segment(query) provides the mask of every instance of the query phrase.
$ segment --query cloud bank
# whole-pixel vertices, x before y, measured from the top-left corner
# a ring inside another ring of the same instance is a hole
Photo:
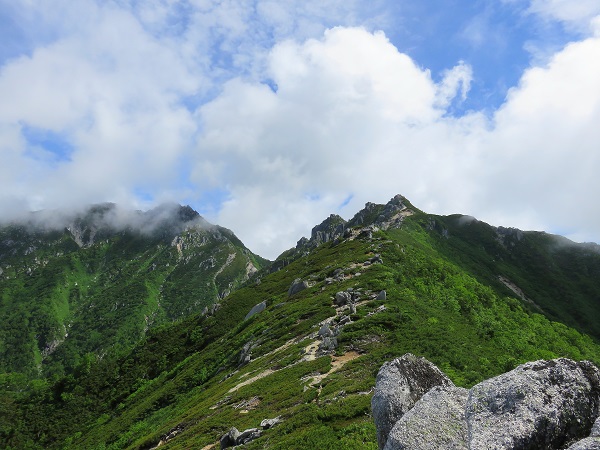
[[[592,197],[599,190],[600,94],[600,30],[596,2],[525,2],[525,12],[579,29],[580,38],[557,50],[539,64],[528,68],[497,110],[457,112],[479,77],[468,61],[457,60],[454,66],[435,74],[403,52],[379,29],[385,26],[384,3],[377,3],[367,12],[360,2],[304,2],[283,6],[278,2],[145,2],[98,3],[88,0],[73,5],[60,1],[50,6],[3,5],[22,24],[23,48],[0,56],[0,210],[5,219],[32,209],[70,207],[106,201],[146,208],[166,199],[191,204],[213,222],[233,229],[250,249],[264,256],[274,258],[332,212],[351,217],[366,201],[385,202],[398,192],[426,211],[443,214],[461,212],[498,225],[543,229],[579,240],[600,240],[600,211]]]

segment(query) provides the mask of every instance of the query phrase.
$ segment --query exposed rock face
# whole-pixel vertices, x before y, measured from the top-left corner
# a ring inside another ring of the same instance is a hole
[[[590,434],[591,437],[600,437],[600,417],[595,421]]]
[[[332,214],[320,224],[314,227],[311,232],[311,237],[310,241],[312,245],[316,246],[326,242],[329,242],[340,236],[344,233],[346,222],[343,218],[336,214]]]
[[[280,415],[276,417],[271,419],[265,419],[261,421],[260,426],[265,430],[269,429],[278,424],[282,422]]]
[[[453,386],[452,382],[434,365],[425,359],[417,357],[409,353],[383,365],[379,371],[376,380],[376,384],[371,404],[377,431],[378,444],[380,449],[384,448],[390,432],[398,420],[411,409],[418,400],[434,386]]]
[[[600,421],[596,421],[600,402],[600,370],[589,361],[577,362],[564,358],[548,361],[537,361],[524,364],[509,372],[479,383],[468,391],[449,384],[433,388],[410,405],[411,396],[407,395],[407,385],[423,378],[425,373],[416,372],[414,364],[399,364],[398,361],[417,359],[409,354],[383,365],[378,376],[372,404],[379,446],[388,450],[413,449],[467,449],[471,450],[508,449],[514,450],[537,449],[562,449],[567,447],[571,450],[600,449]],[[435,366],[423,359],[419,367]],[[382,414],[386,410],[394,409],[394,413]],[[395,421],[392,429],[387,433],[391,421]],[[402,401],[409,396],[409,401]]]

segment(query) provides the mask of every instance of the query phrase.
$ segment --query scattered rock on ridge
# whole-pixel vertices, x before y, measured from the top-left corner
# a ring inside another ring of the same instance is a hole
[[[220,442],[220,446],[221,450],[223,450],[227,448],[232,447],[236,445],[237,438],[239,437],[240,433],[235,427],[232,427],[228,432],[221,437]]]
[[[309,287],[309,286],[308,282],[297,277],[291,285],[288,291],[288,296],[291,296]]]
[[[247,320],[253,316],[265,310],[266,308],[266,300],[262,302],[257,304],[253,307],[252,308],[245,317],[244,320]]]
[[[265,430],[269,429],[276,425],[277,424],[282,422],[280,416],[270,419],[265,419],[261,421],[260,426]]]

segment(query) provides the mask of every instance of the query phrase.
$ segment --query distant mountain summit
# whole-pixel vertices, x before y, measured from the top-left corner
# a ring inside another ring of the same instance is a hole
[[[152,327],[211,307],[252,276],[267,261],[249,251],[230,230],[209,223],[190,207],[173,204],[164,204],[145,212],[123,209],[111,203],[90,206],[78,214],[61,211],[42,211],[30,214],[26,219],[0,227],[0,289],[3,301],[0,305],[0,341],[7,344],[6,349],[0,356],[0,372],[23,372],[31,374],[60,374],[75,367],[86,353],[100,355],[124,351],[140,339]]]

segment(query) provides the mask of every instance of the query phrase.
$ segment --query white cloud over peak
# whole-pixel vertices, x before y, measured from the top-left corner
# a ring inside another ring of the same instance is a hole
[[[555,49],[543,62],[527,69],[499,109],[455,114],[480,80],[477,71],[463,61],[434,74],[397,48],[376,25],[386,22],[378,12],[379,5],[337,0],[296,2],[199,0],[102,3],[88,0],[75,3],[59,0],[51,5],[39,2],[8,4],[30,36],[32,50],[0,62],[0,207],[5,217],[14,210],[61,207],[107,201],[128,204],[169,199],[182,202],[208,198],[213,215],[206,218],[233,229],[250,248],[267,257],[274,257],[334,211],[349,219],[366,201],[383,202],[400,192],[420,208],[435,213],[467,213],[495,224],[562,232],[577,238],[599,240],[600,211],[591,199],[600,189],[598,143],[600,139],[600,34]],[[526,6],[543,17],[580,24],[593,18],[596,3],[534,2]]]
[[[469,67],[461,63],[447,73],[442,83],[438,85],[432,81],[429,71],[420,68],[406,55],[399,52],[382,33],[372,33],[360,28],[335,28],[327,31],[321,40],[309,40],[301,44],[290,41],[277,45],[269,56],[269,72],[277,88],[275,93],[267,85],[234,80],[226,86],[223,94],[200,110],[201,123],[206,131],[199,143],[197,151],[196,182],[211,180],[215,170],[221,169],[216,179],[227,184],[233,200],[224,204],[217,221],[240,231],[241,238],[272,255],[281,250],[280,243],[297,237],[332,211],[337,211],[346,197],[355,195],[344,211],[355,212],[364,202],[377,199],[383,201],[396,192],[419,191],[425,196],[437,184],[451,181],[452,175],[443,173],[449,159],[466,157],[469,151],[459,144],[460,152],[451,147],[460,140],[465,130],[450,124],[460,122],[468,129],[474,118],[445,122],[439,100],[446,104],[470,78]],[[270,233],[260,232],[265,223],[277,224]],[[253,218],[240,214],[240,208],[250,208]],[[297,209],[302,212],[299,221],[293,211]],[[239,219],[244,221],[243,227],[235,222]],[[466,159],[463,166],[471,166]]]
[[[472,76],[470,67],[460,61],[437,85],[427,70],[419,68],[408,56],[399,52],[381,33],[371,33],[361,29],[336,28],[327,31],[322,39],[299,43],[288,41],[275,47],[269,57],[270,72],[277,92],[262,84],[236,80],[227,85],[222,95],[199,110],[205,133],[200,139],[196,155],[196,180],[209,179],[215,168],[221,168],[216,179],[227,184],[232,197],[221,209],[218,222],[237,230],[244,241],[271,257],[282,249],[281,242],[292,242],[329,214],[337,211],[348,218],[367,201],[385,202],[396,193],[402,193],[424,210],[439,213],[468,212],[495,224],[573,233],[573,223],[584,224],[589,233],[571,236],[590,240],[599,234],[600,210],[588,207],[589,196],[600,189],[600,182],[594,174],[600,164],[595,148],[599,142],[600,104],[600,40],[593,38],[571,44],[554,56],[546,67],[534,67],[525,72],[519,85],[511,90],[505,103],[490,120],[477,112],[458,118],[445,115],[445,108],[454,96],[465,96]]]

